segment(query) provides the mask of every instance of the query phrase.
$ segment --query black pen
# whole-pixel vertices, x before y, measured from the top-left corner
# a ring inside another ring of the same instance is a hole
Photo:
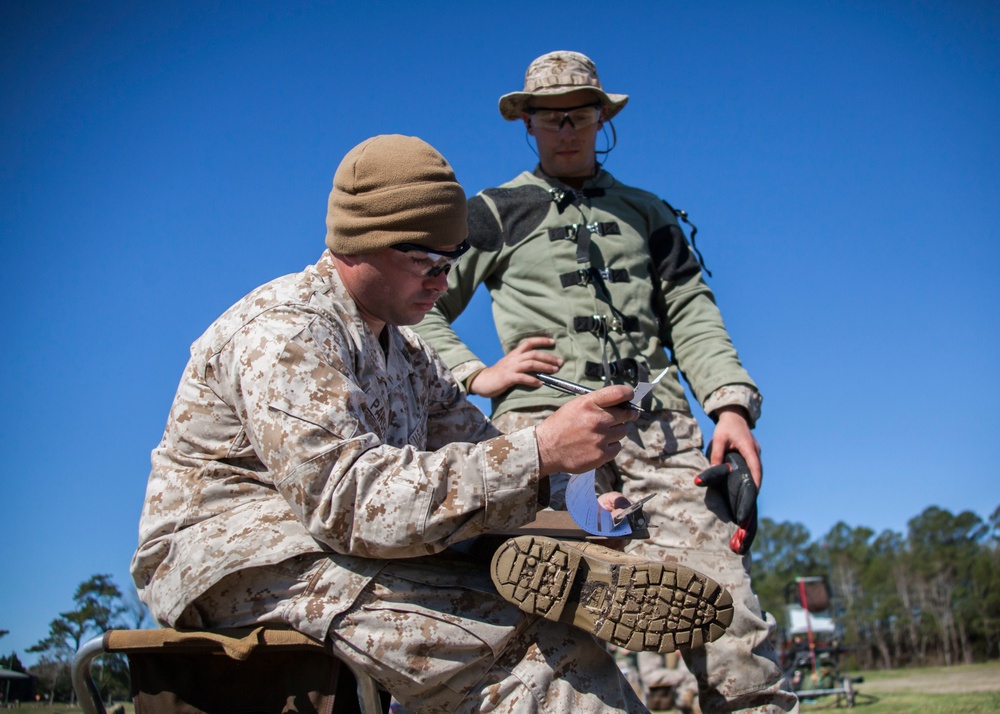
[[[547,386],[568,394],[577,395],[583,395],[591,393],[597,390],[544,373],[534,373],[533,375]],[[629,402],[627,402],[622,405],[615,406],[622,406],[642,412],[645,410]]]

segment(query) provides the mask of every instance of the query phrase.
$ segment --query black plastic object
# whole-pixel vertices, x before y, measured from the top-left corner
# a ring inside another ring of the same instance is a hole
[[[730,541],[730,549],[741,556],[749,551],[757,532],[757,503],[758,490],[745,460],[739,452],[731,451],[724,454],[723,463],[704,470],[695,480],[697,485],[720,489],[726,497],[731,517],[738,527]],[[709,457],[711,453],[711,442],[708,448]]]

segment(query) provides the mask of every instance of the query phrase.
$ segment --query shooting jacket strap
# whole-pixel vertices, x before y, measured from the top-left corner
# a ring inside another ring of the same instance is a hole
[[[581,269],[573,272],[560,275],[560,282],[564,288],[579,285],[586,286],[599,280],[615,283],[618,282],[628,282],[630,278],[627,270],[589,267],[591,268]]]
[[[638,332],[640,328],[638,316],[621,316],[591,315],[589,316],[577,316],[573,318],[573,327],[576,332],[591,332],[598,335],[605,335],[609,332],[625,333],[630,332]]]
[[[608,362],[607,365],[589,361],[585,362],[585,375],[592,378],[612,379],[621,378],[633,385],[641,381],[648,381],[649,375],[649,369],[647,365],[632,358],[625,358],[620,360]]]
[[[576,241],[577,245],[576,257],[578,263],[588,263],[590,259],[590,243],[591,235],[620,235],[621,231],[617,222],[595,222],[588,224],[573,224],[551,228],[547,231],[551,241],[567,239]]]

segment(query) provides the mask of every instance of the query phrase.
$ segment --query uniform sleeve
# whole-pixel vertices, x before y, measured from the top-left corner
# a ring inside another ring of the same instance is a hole
[[[420,353],[431,373],[428,396],[427,450],[436,450],[457,442],[477,443],[499,436],[502,432],[467,398],[455,375],[450,371],[441,358],[434,350],[422,342],[425,350]]]
[[[356,375],[351,342],[345,331],[317,316],[294,331],[288,325],[299,317],[274,313],[242,329],[217,360],[220,379],[230,381],[226,394],[239,394],[237,408],[254,450],[266,467],[273,484],[311,535],[336,552],[374,558],[412,557],[441,551],[451,544],[508,524],[529,522],[535,515],[538,478],[538,458],[533,429],[498,437],[486,421],[463,406],[457,388],[431,390],[438,402],[429,409],[427,427],[441,433],[430,441],[441,448],[426,451],[407,446],[399,448],[383,443],[372,401]],[[425,368],[408,377],[425,384],[436,376]],[[452,437],[468,440],[445,444]]]
[[[680,227],[664,206],[653,210],[650,241],[650,252],[659,283],[661,339],[671,351],[693,393],[703,406],[713,392],[726,385],[746,385],[756,390],[756,386],[742,365],[726,329],[712,292],[704,281],[700,268]]]
[[[717,419],[716,411],[727,406],[736,406],[741,407],[745,410],[748,420],[748,424],[752,429],[760,417],[762,400],[760,393],[754,387],[744,384],[734,384],[721,387],[712,392],[705,402],[704,407],[706,413],[715,420]]]

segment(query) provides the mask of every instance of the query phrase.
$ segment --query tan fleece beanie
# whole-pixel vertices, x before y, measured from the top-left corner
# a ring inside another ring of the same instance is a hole
[[[405,242],[441,248],[460,244],[467,236],[465,194],[449,164],[439,152],[419,138],[399,135],[381,135],[366,140],[347,153],[336,171],[328,204],[326,245],[335,253],[349,255],[374,251]]]

